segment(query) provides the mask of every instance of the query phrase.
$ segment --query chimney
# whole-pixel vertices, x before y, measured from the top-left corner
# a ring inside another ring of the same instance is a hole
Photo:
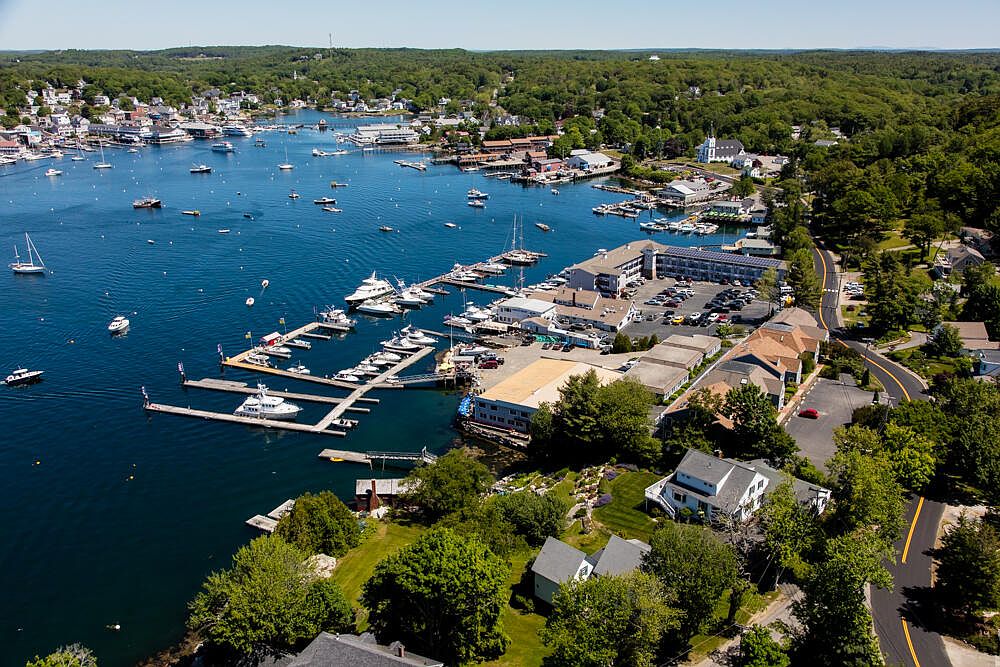
[[[376,492],[376,479],[372,478],[371,481],[370,498],[369,496],[368,511],[370,512],[376,510],[380,505],[380,500]]]
[[[405,646],[401,643],[397,642],[395,649],[395,654],[397,657],[404,658],[406,657],[406,653]]]

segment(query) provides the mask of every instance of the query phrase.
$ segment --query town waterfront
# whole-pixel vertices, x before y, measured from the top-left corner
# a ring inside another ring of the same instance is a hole
[[[363,122],[329,117],[330,132],[263,133],[267,147],[255,147],[253,138],[232,138],[235,153],[213,153],[208,142],[144,148],[137,154],[106,148],[113,170],[94,170],[95,153],[85,161],[29,162],[0,170],[0,244],[9,254],[29,231],[52,275],[0,278],[4,371],[23,366],[47,371],[41,385],[0,391],[0,477],[6,507],[0,574],[5,600],[0,609],[0,664],[15,664],[76,640],[93,648],[104,667],[126,666],[175,642],[183,635],[185,606],[207,572],[227,566],[233,550],[256,534],[242,522],[304,492],[331,488],[347,501],[365,467],[316,459],[321,448],[445,451],[456,436],[450,425],[460,395],[426,388],[372,393],[382,401],[344,441],[143,413],[141,385],[154,401],[230,412],[241,402],[237,395],[180,389],[176,363],[183,362],[189,378],[219,376],[217,345],[232,354],[263,334],[310,321],[314,307],[337,304],[371,271],[411,282],[443,273],[456,262],[481,261],[509,247],[513,215],[524,215],[524,246],[550,255],[523,273],[529,284],[603,249],[645,237],[634,220],[592,215],[595,205],[626,198],[591,188],[591,181],[559,185],[560,195],[438,165],[421,172],[392,163],[400,154],[357,151],[345,156],[311,157],[312,148],[335,149],[335,131]],[[375,350],[402,323],[361,317],[356,332],[293,354],[316,374],[331,374]],[[419,326],[440,332],[444,315],[462,310],[462,295],[453,288],[451,295],[406,317]],[[719,245],[723,236],[660,234],[654,240],[677,245]],[[132,318],[129,334],[112,339],[104,327],[118,313]],[[465,191],[474,187],[491,194],[485,209],[468,208]],[[163,199],[164,209],[132,210],[132,200],[149,195]],[[342,213],[323,212],[312,199],[335,196]],[[274,388],[316,392],[291,380],[266,378]],[[308,110],[282,120],[311,124],[321,116]],[[213,168],[212,174],[189,174],[189,167],[203,162]],[[315,421],[322,407],[306,405],[303,421]],[[466,297],[482,304],[493,297],[469,289]],[[226,378],[253,382],[252,376],[229,369]],[[59,178],[42,175],[50,165],[65,171]],[[293,171],[278,171],[286,151]],[[515,271],[493,282],[514,285]],[[535,227],[536,221],[552,227],[548,234]],[[350,186],[331,190],[331,179]]]

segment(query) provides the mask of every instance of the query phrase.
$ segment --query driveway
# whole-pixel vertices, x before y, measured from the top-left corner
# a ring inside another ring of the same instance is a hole
[[[825,470],[826,462],[835,452],[832,436],[835,427],[850,425],[853,409],[872,403],[873,393],[857,388],[852,378],[845,376],[844,381],[819,378],[808,392],[793,415],[788,418],[784,425],[785,429],[796,441],[803,455],[821,470]],[[797,413],[807,408],[816,409],[820,415],[819,419],[800,418]]]

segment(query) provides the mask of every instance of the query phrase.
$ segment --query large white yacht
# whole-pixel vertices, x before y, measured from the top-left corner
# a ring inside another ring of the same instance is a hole
[[[415,328],[411,325],[407,325],[400,330],[400,335],[405,336],[408,341],[421,346],[427,346],[434,345],[438,340],[419,329]]]
[[[237,136],[248,137],[253,136],[253,132],[241,125],[234,124],[223,126],[222,131],[223,136]]]
[[[401,313],[402,311],[398,306],[391,302],[385,301],[369,300],[357,305],[356,308],[357,312],[375,316],[390,317]]]
[[[393,287],[388,281],[377,278],[374,270],[369,278],[364,279],[359,287],[352,294],[345,296],[345,301],[352,306],[359,304],[367,300],[382,297],[396,292]]]
[[[258,393],[248,398],[234,411],[234,415],[266,419],[285,420],[294,420],[302,409],[298,406],[287,401],[283,398],[268,395],[266,386],[258,383]]]

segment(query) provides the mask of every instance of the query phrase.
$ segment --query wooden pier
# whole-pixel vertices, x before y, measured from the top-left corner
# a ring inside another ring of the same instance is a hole
[[[335,462],[366,463],[370,465],[375,461],[399,461],[433,463],[438,457],[430,452],[424,447],[420,452],[391,452],[381,451],[357,452],[345,450],[323,449],[317,457]]]
[[[258,514],[245,521],[246,525],[268,533],[273,533],[277,526],[277,524],[283,516],[291,511],[295,503],[294,499],[288,499],[270,512],[266,516]]]
[[[258,390],[254,387],[250,387],[247,383],[210,378],[205,378],[201,380],[185,380],[181,385],[186,387],[251,395],[257,394]],[[288,399],[309,402],[332,404],[340,404],[344,398],[274,390],[268,387],[268,394]],[[367,399],[376,403],[379,399]]]
[[[227,413],[222,413],[155,403],[147,403],[144,408],[149,412],[155,412],[220,421],[235,423],[251,426],[280,430],[313,433],[342,437],[346,436],[346,432],[334,430],[318,429],[313,425],[301,424],[289,421],[283,421],[252,417],[239,416]]]

